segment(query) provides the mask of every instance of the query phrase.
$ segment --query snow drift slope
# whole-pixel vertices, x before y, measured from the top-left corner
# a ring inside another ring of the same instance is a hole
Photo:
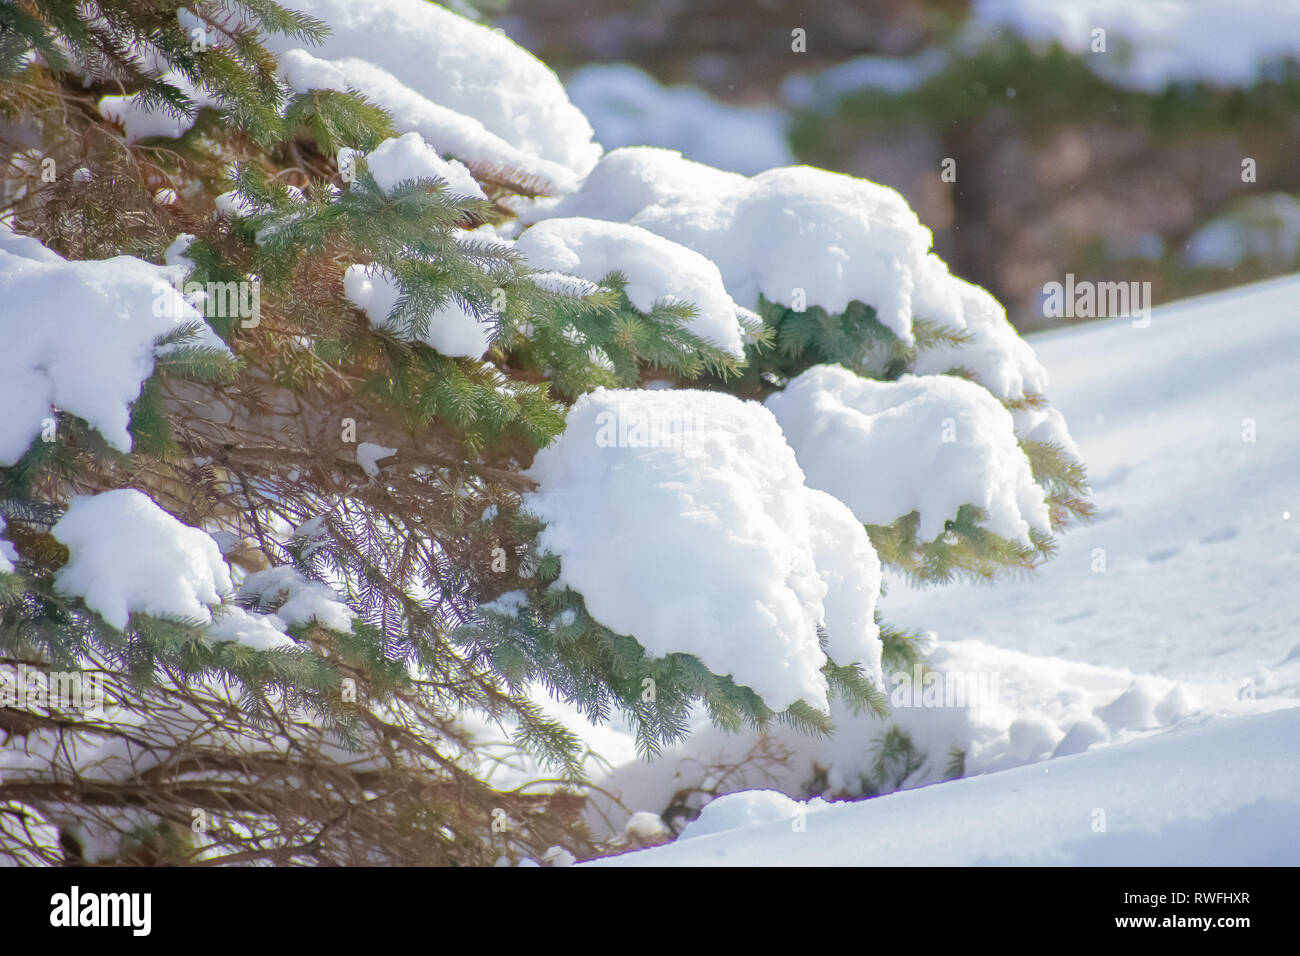
[[[860,802],[808,807],[799,833],[788,819],[686,839],[671,845],[599,861],[603,865],[965,865],[992,864],[1138,865],[1156,862],[1168,865],[1300,865],[1300,708],[1276,712],[1215,721],[1130,744]],[[751,800],[750,792],[724,797],[715,802]],[[1106,830],[1094,829],[1101,811]]]

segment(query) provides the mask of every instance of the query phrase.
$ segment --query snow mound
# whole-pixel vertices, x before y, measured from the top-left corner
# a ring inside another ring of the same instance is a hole
[[[402,132],[419,131],[432,146],[465,162],[507,166],[547,179],[557,191],[571,190],[590,169],[602,152],[585,117],[569,100],[555,74],[532,55],[500,33],[423,0],[371,0],[363,5],[346,0],[292,0],[285,5],[321,19],[332,28],[321,45],[305,49],[299,40],[277,35],[265,37],[266,47],[281,55],[281,75],[296,92],[311,89],[356,90],[389,111]]]
[[[914,511],[919,513],[918,540],[931,541],[943,533],[945,521],[955,518],[959,507],[968,504],[982,508],[987,516],[983,526],[1002,537],[1028,544],[1030,527],[1050,533],[1049,513],[1042,489],[1034,482],[1029,461],[1017,444],[1012,416],[985,388],[951,376],[904,376],[894,383],[868,380],[840,367],[823,365],[809,369],[767,400],[811,486],[822,489],[846,503],[863,524],[886,526]]]
[[[229,570],[215,541],[203,531],[183,524],[136,489],[119,489],[95,495],[75,497],[64,515],[51,529],[52,536],[69,548],[70,560],[56,573],[56,585],[61,592],[84,598],[86,605],[119,630],[126,628],[131,610],[161,617],[172,616],[210,621],[209,605],[220,604],[223,594],[232,588]]]
[[[717,265],[698,253],[639,227],[587,218],[547,219],[529,228],[514,246],[533,268],[564,273],[595,282],[611,271],[620,271],[628,280],[625,291],[634,308],[647,313],[661,300],[694,304],[699,312],[688,326],[692,333],[743,359],[743,332],[736,315],[741,311],[727,292]]]
[[[19,236],[0,224],[0,300],[6,304],[0,315],[0,338],[7,346],[0,354],[0,407],[6,411],[0,424],[0,466],[12,466],[41,432],[44,419],[54,419],[55,407],[84,419],[118,450],[128,453],[133,445],[128,430],[130,406],[153,371],[156,339],[185,323],[198,323],[201,332],[198,344],[226,348],[197,311],[172,286],[178,270],[124,255],[105,260],[67,261],[32,238]]]
[[[403,182],[418,179],[441,179],[447,183],[447,191],[454,195],[486,200],[486,196],[477,182],[464,165],[454,160],[445,160],[416,132],[410,132],[399,137],[387,139],[365,157],[370,171],[381,189],[387,193]],[[346,155],[340,155],[339,160],[341,166],[346,160]]]
[[[868,181],[805,166],[773,169],[749,178],[688,161],[670,150],[632,147],[613,151],[600,161],[579,190],[556,205],[555,216],[583,216],[631,222],[701,253],[716,262],[734,299],[749,308],[757,305],[760,296],[789,306],[800,300],[839,314],[855,299],[875,307],[879,321],[910,345],[913,341],[914,290],[925,283],[942,283],[949,276],[929,254],[932,237],[897,191]],[[952,305],[952,296],[922,288],[920,295],[937,308],[925,317],[945,327],[964,328],[962,316]]]
[[[794,800],[779,791],[769,790],[745,790],[725,795],[705,806],[698,817],[684,828],[678,839],[683,840],[734,830],[765,825],[784,820],[794,830],[794,822],[809,810],[819,809],[829,804],[817,798],[804,802]]]
[[[761,406],[718,393],[683,390],[601,390],[580,397],[568,413],[566,430],[538,455],[528,474],[540,487],[525,497],[525,506],[546,522],[539,546],[562,557],[560,585],[583,593],[592,616],[615,631],[634,636],[650,654],[693,653],[709,668],[755,690],[775,710],[802,699],[823,710],[828,707],[818,626],[823,625],[836,663],[859,663],[879,682],[880,647],[873,615],[881,574],[878,559],[860,522],[836,499],[808,487],[773,415]]]
[[[645,71],[628,63],[586,64],[571,76],[566,85],[570,98],[586,115],[605,149],[642,145],[677,149],[687,158],[748,175],[793,162],[786,136],[784,112],[774,107],[732,106],[718,101],[702,90],[691,86],[663,87]]]
[[[450,357],[479,358],[487,351],[490,328],[453,298],[434,310],[428,318],[426,330],[421,340],[437,351]],[[399,283],[393,274],[379,266],[352,264],[344,273],[344,292],[349,301],[365,313],[374,328],[388,326],[390,316],[401,294]]]

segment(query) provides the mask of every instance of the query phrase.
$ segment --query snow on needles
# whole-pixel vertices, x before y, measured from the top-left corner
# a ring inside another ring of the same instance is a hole
[[[815,366],[792,380],[786,388],[766,401],[794,449],[809,484],[837,496],[865,524],[885,526],[914,511],[919,512],[918,539],[933,541],[964,504],[978,505],[988,515],[983,526],[1002,537],[1028,544],[1030,527],[1050,533],[1049,513],[1042,489],[1034,481],[1030,464],[1017,442],[1012,416],[988,391],[978,385],[952,376],[904,376],[896,382],[881,382],[863,378],[838,366]]]
[[[526,507],[546,522],[539,545],[563,559],[559,585],[581,592],[592,615],[612,630],[634,636],[650,654],[692,653],[711,669],[753,689],[775,710],[801,699],[824,711],[829,707],[817,626],[823,625],[836,663],[860,663],[880,686],[880,645],[873,615],[881,580],[880,563],[862,525],[841,501],[805,485],[803,475],[774,417],[760,405],[720,393],[685,390],[601,390],[582,396],[568,412],[566,431],[538,455],[528,474],[540,487],[526,496]]]
[[[504,35],[423,0],[289,0],[288,6],[326,21],[331,31],[322,44],[307,50],[299,40],[275,34],[263,38],[268,50],[281,55],[280,74],[297,93],[312,89],[356,90],[389,111],[402,132],[418,131],[436,148],[465,162],[507,166],[547,179],[558,192],[570,191],[601,155],[588,121],[570,101],[554,72]]]
[[[41,431],[45,419],[54,420],[54,407],[81,417],[117,449],[128,453],[133,445],[128,430],[131,406],[154,369],[154,341],[183,323],[198,323],[202,345],[224,347],[201,316],[172,286],[177,270],[124,255],[105,260],[67,261],[32,238],[20,236],[0,225],[0,323],[0,338],[7,346],[0,354],[0,407],[6,411],[0,424],[0,466],[13,466]]]
[[[593,219],[575,217],[544,220],[528,229],[514,246],[533,268],[566,273],[596,282],[612,271],[622,272],[628,280],[625,291],[634,308],[648,313],[659,300],[686,301],[699,309],[688,329],[740,359],[744,354],[742,329],[737,319],[739,309],[726,290],[719,268],[705,256],[639,227]]]
[[[421,340],[437,351],[450,357],[480,358],[487,349],[491,328],[466,309],[454,298],[450,298],[428,316],[427,326]],[[349,301],[366,313],[373,328],[389,327],[389,319],[398,302],[401,292],[397,278],[387,270],[375,265],[353,264],[344,273],[344,292]]]
[[[960,332],[975,324],[974,334],[990,346],[974,358],[990,367],[972,369],[1013,392],[1018,385],[1040,385],[1046,378],[1028,350],[995,349],[1014,333],[1003,314],[994,313],[931,252],[932,236],[898,192],[869,181],[806,166],[776,168],[748,178],[687,160],[672,150],[633,146],[612,151],[600,160],[580,189],[551,209],[553,216],[584,216],[634,224],[698,252],[717,263],[730,294],[743,307],[756,308],[760,297],[794,307],[818,306],[835,315],[857,300],[875,308],[878,320],[907,344],[914,344],[913,318],[922,318],[941,328]]]
[[[447,191],[454,195],[486,200],[486,195],[465,166],[454,160],[445,160],[415,131],[398,137],[387,139],[365,157],[369,169],[379,187],[387,193],[403,182],[418,179],[443,179],[447,184]],[[339,165],[343,166],[352,150],[343,150],[339,158]]]
[[[210,621],[209,605],[219,604],[232,585],[228,568],[215,541],[203,531],[184,525],[137,489],[119,489],[95,495],[75,497],[63,517],[52,527],[51,534],[69,549],[70,559],[56,574],[56,587],[64,593],[84,598],[86,605],[119,630],[125,629],[131,610],[161,617],[172,616]]]

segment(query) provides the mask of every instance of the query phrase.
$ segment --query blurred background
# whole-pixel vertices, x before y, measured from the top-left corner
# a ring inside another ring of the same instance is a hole
[[[674,148],[690,158],[747,174],[788,163],[809,163],[897,188],[935,235],[935,248],[954,273],[992,290],[1022,331],[1060,322],[1042,318],[1043,285],[1073,273],[1081,281],[1150,281],[1155,304],[1296,270],[1300,244],[1300,4],[1291,0],[476,0],[481,15],[557,70],[607,148],[636,143]],[[795,29],[804,30],[804,51],[793,50]],[[955,173],[955,183],[943,178],[944,160]]]

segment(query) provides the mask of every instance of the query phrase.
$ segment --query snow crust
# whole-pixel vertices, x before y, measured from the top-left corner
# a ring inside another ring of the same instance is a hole
[[[1035,484],[1028,459],[1018,446],[1011,414],[983,387],[952,376],[905,376],[892,383],[863,378],[839,366],[822,365],[807,370],[767,400],[810,484],[839,498],[865,524],[885,526],[914,511],[919,513],[918,540],[934,541],[963,504],[977,505],[988,514],[983,526],[1005,538],[1028,544],[1030,527],[1050,533],[1050,519],[1042,488]]]
[[[857,662],[879,680],[880,645],[873,614],[880,581],[880,564],[861,524],[839,500],[808,487],[774,417],[760,405],[713,392],[599,389],[580,398],[568,413],[566,430],[538,455],[528,474],[540,487],[525,497],[525,506],[547,522],[538,545],[562,557],[561,585],[582,592],[591,615],[617,632],[633,635],[653,657],[675,652],[693,653],[711,669],[755,690],[775,710],[801,699],[824,710],[828,705],[817,627],[823,625],[836,663]]]
[[[181,523],[137,489],[121,489],[74,498],[63,517],[50,529],[53,536],[69,548],[70,560],[56,573],[56,585],[61,592],[79,597],[116,629],[125,629],[131,611],[162,617],[172,616],[211,621],[210,605],[219,604],[232,585],[228,568],[215,541],[203,531]]]
[[[634,308],[647,313],[660,301],[692,303],[699,311],[689,326],[690,331],[739,358],[744,358],[743,331],[736,317],[741,311],[727,292],[717,266],[703,255],[637,226],[577,217],[543,220],[527,230],[515,244],[515,250],[524,256],[531,267],[570,275],[596,282],[612,271],[619,271],[627,277],[626,293]]]

